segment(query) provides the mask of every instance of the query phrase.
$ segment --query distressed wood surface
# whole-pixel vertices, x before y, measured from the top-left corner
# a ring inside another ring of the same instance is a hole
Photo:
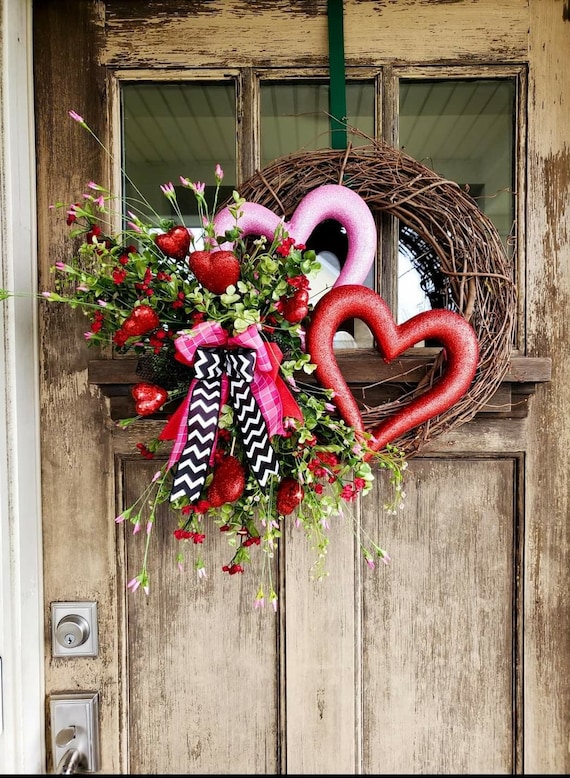
[[[516,587],[522,550],[517,527],[517,460],[507,457],[436,459],[414,458],[406,475],[404,508],[392,517],[380,508],[390,494],[389,487],[376,482],[377,509],[364,512],[364,527],[391,555],[390,563],[375,573],[363,572],[362,629],[363,727],[363,772],[367,774],[508,774],[515,771],[514,755],[520,751],[520,732],[517,728],[517,689],[522,683],[516,622],[521,596]]]
[[[526,352],[532,360],[513,361],[509,373],[510,390],[523,391],[526,382],[538,382],[524,418],[479,418],[440,437],[411,462],[404,510],[392,518],[382,512],[383,487],[362,514],[363,522],[394,558],[389,567],[369,573],[334,526],[329,578],[318,585],[306,581],[309,552],[294,526],[288,526],[281,568],[285,590],[278,620],[249,611],[244,581],[208,579],[206,597],[183,585],[169,552],[169,522],[163,520],[150,554],[157,576],[150,599],[125,597],[123,587],[140,562],[139,540],[115,525],[113,450],[130,495],[154,467],[133,457],[134,444],[159,427],[153,420],[119,432],[109,415],[109,402],[93,383],[79,315],[53,308],[45,309],[41,320],[42,460],[46,622],[46,692],[90,688],[101,690],[102,772],[371,773],[569,773],[567,737],[570,708],[568,532],[570,420],[567,310],[570,299],[569,167],[567,74],[570,70],[570,25],[566,0],[398,1],[344,2],[347,65],[526,63],[530,41],[528,135]],[[47,206],[59,199],[73,201],[89,179],[105,180],[107,172],[101,153],[66,116],[70,108],[96,118],[93,128],[105,138],[107,108],[103,64],[112,68],[291,67],[327,64],[326,2],[292,2],[98,2],[46,1],[34,5],[38,162],[38,233],[41,289],[52,284],[48,268],[69,250],[66,225],[55,221]],[[101,648],[96,660],[51,660],[48,603],[78,598],[99,602]],[[221,560],[225,539],[217,537],[212,553]],[[61,35],[72,20],[74,35]]]
[[[389,381],[399,383],[416,383],[424,377],[434,358],[433,354],[418,355],[406,354],[386,364],[376,351],[365,349],[337,354],[338,363],[348,381],[352,383],[370,383],[376,381]],[[127,385],[138,383],[141,379],[137,371],[137,359],[126,358],[122,359],[94,359],[89,362],[89,382],[102,386],[109,385]],[[549,357],[521,357],[513,356],[503,380],[506,383],[530,383],[551,381],[551,361]]]
[[[170,67],[269,66],[273,67],[319,65],[328,59],[327,3],[323,0],[288,2],[281,0],[274,2],[255,0],[246,4],[238,0],[215,0],[207,3],[158,0],[154,2],[132,1],[106,4],[106,43],[103,55],[104,63],[112,67]],[[344,2],[345,56],[349,65],[409,62],[420,64],[428,62],[518,62],[527,58],[528,8],[525,0],[481,0],[474,2],[400,0],[380,2]]]
[[[120,772],[119,747],[119,669],[115,605],[116,583],[114,528],[109,520],[114,512],[111,440],[105,430],[106,402],[89,383],[82,317],[64,306],[41,305],[40,311],[41,470],[44,562],[45,670],[45,695],[70,689],[100,691],[102,700],[100,724],[103,771]],[[61,212],[55,212],[48,207],[57,201],[74,202],[90,179],[106,180],[106,163],[99,153],[97,145],[67,114],[70,109],[86,109],[96,118],[92,129],[105,136],[104,73],[98,65],[97,3],[62,2],[34,4],[34,76],[36,115],[39,289],[53,289],[53,275],[49,269],[57,260],[66,261],[70,249],[68,230]],[[52,601],[84,601],[98,602],[99,654],[96,658],[52,659],[50,605]],[[64,33],[73,18],[73,35]],[[52,756],[48,746],[48,767]]]
[[[153,529],[149,553],[150,591],[148,598],[141,590],[125,597],[128,627],[127,668],[129,683],[129,774],[277,774],[278,754],[278,686],[280,657],[276,650],[279,621],[273,611],[259,613],[253,606],[261,569],[261,554],[243,575],[230,576],[220,568],[234,555],[225,535],[206,520],[203,527],[206,537],[203,548],[181,544],[171,535],[177,526],[176,517],[163,506]],[[124,479],[124,505],[132,503],[150,481],[158,464],[129,459],[121,461],[119,477]],[[139,573],[144,551],[144,538],[132,534],[132,525],[123,525],[121,531],[126,547],[126,575],[128,580]],[[205,560],[207,579],[199,580],[193,566],[197,553]],[[186,559],[183,572],[177,568],[176,555],[183,548]]]
[[[570,70],[570,23],[568,3],[557,0],[531,0],[528,126],[528,190],[530,195],[527,206],[528,260],[527,287],[528,353],[538,357],[548,353],[552,359],[552,381],[536,391],[536,413],[530,418],[529,447],[527,456],[526,519],[527,540],[525,575],[525,770],[530,773],[570,774],[570,752],[568,745],[570,710],[570,527],[568,518],[570,514],[570,377],[568,312],[570,308],[570,139],[568,131],[570,112],[568,77]]]

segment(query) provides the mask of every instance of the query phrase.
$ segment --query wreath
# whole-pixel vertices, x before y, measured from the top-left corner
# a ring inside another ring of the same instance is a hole
[[[455,182],[443,178],[414,158],[382,141],[373,141],[367,145],[339,150],[326,149],[294,153],[275,160],[240,185],[240,193],[247,201],[257,203],[279,212],[285,220],[290,219],[299,201],[315,188],[330,184],[343,184],[361,196],[376,219],[384,215],[398,219],[400,243],[412,249],[413,264],[419,275],[422,288],[434,309],[446,309],[456,312],[469,322],[477,336],[479,355],[475,376],[468,390],[449,407],[420,425],[407,430],[391,441],[409,457],[420,451],[429,441],[472,419],[496,392],[509,367],[516,317],[516,290],[513,267],[496,227],[480,209],[468,191]],[[405,389],[397,399],[360,410],[364,429],[372,430],[383,420],[415,402],[442,377],[443,353],[430,364],[422,380],[411,390]]]
[[[507,367],[513,322],[514,286],[497,232],[464,191],[388,145],[376,143],[366,148],[296,154],[277,161],[244,183],[219,210],[217,201],[224,170],[216,166],[213,206],[208,206],[204,184],[180,175],[180,184],[194,194],[202,227],[198,230],[186,228],[172,181],[161,186],[174,217],[161,219],[143,200],[127,204],[128,221],[124,222],[124,202],[92,180],[77,203],[61,203],[75,243],[68,260],[55,263],[56,291],[42,292],[42,299],[82,309],[91,324],[84,335],[89,346],[111,344],[118,353],[135,353],[141,379],[132,389],[137,416],[117,422],[121,428],[162,411],[168,414],[159,436],[136,445],[143,458],[154,459],[165,442],[171,443],[168,459],[160,465],[146,490],[117,516],[116,523],[128,522],[147,538],[140,571],[127,585],[149,593],[148,547],[159,504],[168,503],[176,515],[177,564],[183,568],[187,549],[195,549],[193,563],[199,579],[207,576],[202,547],[212,526],[226,534],[232,552],[221,570],[233,575],[244,572],[253,547],[263,552],[263,573],[254,597],[255,608],[269,601],[276,610],[278,597],[271,564],[284,520],[291,519],[304,529],[316,553],[314,576],[324,577],[329,524],[341,518],[349,523],[369,567],[391,558],[378,542],[366,535],[351,508],[356,498],[370,492],[374,478],[372,463],[387,470],[396,495],[383,507],[392,512],[402,505],[405,460],[435,435],[469,419],[495,390]],[[398,400],[361,413],[337,365],[332,344],[337,328],[351,315],[368,323],[386,362],[429,334],[444,346],[423,385]],[[396,217],[432,249],[432,260],[417,260],[426,277],[439,273],[446,303],[397,326],[383,298],[361,285],[377,249],[375,217],[380,211]],[[311,279],[320,269],[316,254],[305,242],[324,217],[342,221],[350,239],[362,236],[333,287],[313,306],[310,294]],[[82,117],[70,110],[71,118],[93,135]],[[318,382],[302,379],[314,373]]]

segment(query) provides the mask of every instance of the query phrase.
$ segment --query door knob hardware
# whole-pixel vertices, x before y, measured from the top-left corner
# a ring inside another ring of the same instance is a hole
[[[65,692],[50,695],[50,710],[52,741],[52,756],[56,774],[67,774],[91,772],[98,772],[100,768],[99,723],[99,692]]]
[[[52,656],[57,657],[98,656],[97,612],[97,602],[52,602],[51,607],[52,645]]]

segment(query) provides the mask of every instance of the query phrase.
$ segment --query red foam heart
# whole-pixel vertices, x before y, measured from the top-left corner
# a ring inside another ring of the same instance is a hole
[[[223,294],[229,285],[235,285],[240,278],[241,270],[239,261],[232,251],[221,250],[217,251],[203,251],[193,251],[189,258],[190,268],[199,282],[207,289],[215,294]]]
[[[340,325],[348,319],[356,318],[365,322],[376,339],[378,348],[387,363],[415,344],[425,339],[434,339],[444,347],[446,358],[444,374],[431,388],[404,407],[382,421],[371,432],[373,437],[369,444],[371,451],[379,451],[405,433],[450,408],[468,391],[476,370],[479,354],[478,342],[475,331],[463,317],[451,311],[438,309],[420,313],[400,325],[396,324],[387,303],[373,290],[355,284],[331,289],[316,305],[307,331],[306,342],[311,361],[317,365],[315,375],[321,385],[335,391],[333,400],[343,420],[361,433],[364,429],[359,408],[338,366],[333,350],[333,338]]]
[[[135,408],[138,415],[143,416],[150,415],[158,411],[168,398],[168,392],[161,387],[147,382],[141,382],[132,388],[131,393],[135,401]]]
[[[155,244],[168,256],[175,259],[182,260],[186,257],[190,246],[191,237],[187,228],[179,225],[172,228],[164,234],[158,234],[155,238]]]
[[[121,326],[121,330],[129,337],[138,336],[156,329],[160,324],[160,320],[156,312],[148,305],[143,304],[133,309],[132,313],[126,319]]]

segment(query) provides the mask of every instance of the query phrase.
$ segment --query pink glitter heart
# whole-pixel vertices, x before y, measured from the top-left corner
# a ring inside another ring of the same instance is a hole
[[[335,219],[345,228],[348,239],[348,251],[346,261],[333,287],[351,284],[362,284],[374,262],[377,246],[377,236],[375,223],[371,212],[363,199],[354,191],[344,186],[332,184],[328,184],[316,188],[308,193],[299,203],[290,221],[283,224],[289,235],[298,243],[306,243],[315,227],[327,219]],[[277,228],[283,221],[272,211],[264,206],[246,201],[242,208],[243,212],[238,222],[244,236],[257,236],[264,235],[271,239]],[[216,216],[214,220],[216,235],[223,235],[225,231],[233,228],[236,223],[228,208],[224,208]],[[220,246],[223,250],[231,247],[230,242]]]

